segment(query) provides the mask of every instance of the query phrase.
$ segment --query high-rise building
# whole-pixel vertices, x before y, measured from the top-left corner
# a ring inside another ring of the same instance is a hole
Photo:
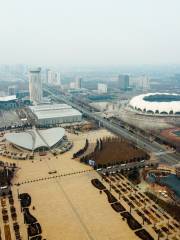
[[[42,82],[46,84],[48,83],[48,73],[49,69],[45,69],[44,72],[43,77],[43,81]]]
[[[76,86],[75,82],[70,82],[69,85],[70,90],[71,89],[75,89],[76,87]]]
[[[76,88],[80,89],[81,87],[82,89],[82,78],[81,77],[77,77],[75,82]]]
[[[33,103],[37,104],[41,103],[42,99],[42,89],[41,72],[41,68],[34,68],[29,71],[29,85],[30,99]]]
[[[149,77],[145,75],[141,75],[143,76],[139,76],[131,77],[130,81],[130,85],[134,88],[138,90],[145,91],[145,92],[150,90],[150,84]]]
[[[101,93],[107,93],[107,84],[99,83],[98,84],[98,92]]]
[[[118,85],[119,89],[124,90],[128,90],[129,86],[129,76],[127,75],[119,75],[118,78]]]
[[[142,77],[142,90],[145,91],[149,91],[150,87],[150,85],[149,78],[147,76],[143,76],[145,77]]]
[[[48,79],[48,83],[54,85],[61,85],[60,73],[52,70],[48,70],[47,75]]]
[[[8,86],[8,94],[9,96],[16,95],[16,86]]]

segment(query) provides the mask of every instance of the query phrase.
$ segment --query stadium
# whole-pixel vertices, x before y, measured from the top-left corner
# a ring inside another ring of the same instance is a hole
[[[20,150],[24,150],[35,151],[35,152],[39,151],[43,151],[51,149],[53,149],[58,146],[63,142],[65,134],[65,130],[63,128],[57,127],[59,128],[52,128],[44,130],[39,130],[35,128],[32,129],[27,131],[21,132],[15,133],[17,132],[11,133],[6,133],[5,135],[5,139],[16,148]]]
[[[147,93],[149,94],[144,94],[136,96],[131,99],[129,103],[129,107],[134,111],[140,114],[147,115],[169,116],[179,116],[180,118],[180,95],[178,94],[164,93]]]

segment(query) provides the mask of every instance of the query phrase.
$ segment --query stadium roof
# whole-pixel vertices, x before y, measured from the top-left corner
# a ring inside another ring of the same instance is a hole
[[[12,101],[17,99],[16,96],[17,95],[12,95],[10,96],[6,96],[0,97],[0,102],[5,102]]]
[[[35,150],[42,147],[49,148],[51,148],[52,147],[62,139],[65,133],[65,132],[64,128],[63,128],[57,127],[59,128],[52,128],[44,130],[38,130],[34,128],[34,129],[25,132],[13,133],[9,133],[5,134],[5,136],[6,140],[15,145],[28,150]]]
[[[149,94],[145,94],[139,95],[134,97],[130,100],[129,105],[136,110],[140,112],[146,113],[159,114],[168,114],[173,115],[180,114],[180,96],[179,94],[163,93],[147,93]]]

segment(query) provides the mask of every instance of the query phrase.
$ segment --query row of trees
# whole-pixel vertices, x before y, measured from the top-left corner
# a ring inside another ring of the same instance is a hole
[[[144,151],[133,146],[128,142],[120,138],[116,138],[110,137],[108,138],[98,139],[96,140],[96,144],[93,152],[90,153],[81,157],[80,161],[89,164],[89,160],[91,160],[95,161],[95,167],[100,168],[102,168],[114,165],[122,164],[126,164],[132,162],[139,162],[142,160],[147,160],[149,159],[149,155]]]
[[[88,138],[87,140],[86,138],[85,146],[81,149],[75,153],[73,154],[73,158],[77,158],[84,154],[88,148],[89,144]]]
[[[103,148],[103,143],[102,139],[98,140],[97,138],[96,143],[96,145],[94,151],[94,152],[101,151]]]
[[[11,170],[6,167],[4,167],[4,168],[0,170],[0,186],[4,186],[6,185],[10,186],[11,185],[11,181],[14,175],[14,173],[13,169]]]

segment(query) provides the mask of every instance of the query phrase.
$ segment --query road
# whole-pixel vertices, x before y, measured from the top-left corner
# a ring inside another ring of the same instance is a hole
[[[121,172],[121,170],[125,170],[134,169],[135,167],[138,168],[143,168],[147,166],[157,166],[157,161],[148,160],[148,161],[143,160],[139,162],[132,162],[125,164],[121,164],[115,165],[110,167],[97,169],[97,171],[102,173],[103,174],[110,173],[110,174],[114,173]]]
[[[128,131],[128,129],[123,128],[100,116],[95,112],[92,112],[84,106],[83,107],[77,104],[73,99],[73,102],[70,95],[66,96],[60,93],[57,89],[53,89],[49,87],[46,86],[45,89],[51,96],[51,97],[55,99],[53,100],[62,101],[68,104],[82,112],[84,115],[96,121],[102,126],[114,133],[122,137],[123,137],[129,141],[132,142],[140,148],[141,148],[147,151],[147,152],[155,154],[159,161],[159,162],[163,163],[167,163],[171,165],[176,165],[174,164],[180,163],[180,157],[174,153],[159,154],[158,156],[158,153],[166,151],[163,145],[160,144],[154,141],[152,142],[148,139],[142,136],[139,136],[132,132]]]

